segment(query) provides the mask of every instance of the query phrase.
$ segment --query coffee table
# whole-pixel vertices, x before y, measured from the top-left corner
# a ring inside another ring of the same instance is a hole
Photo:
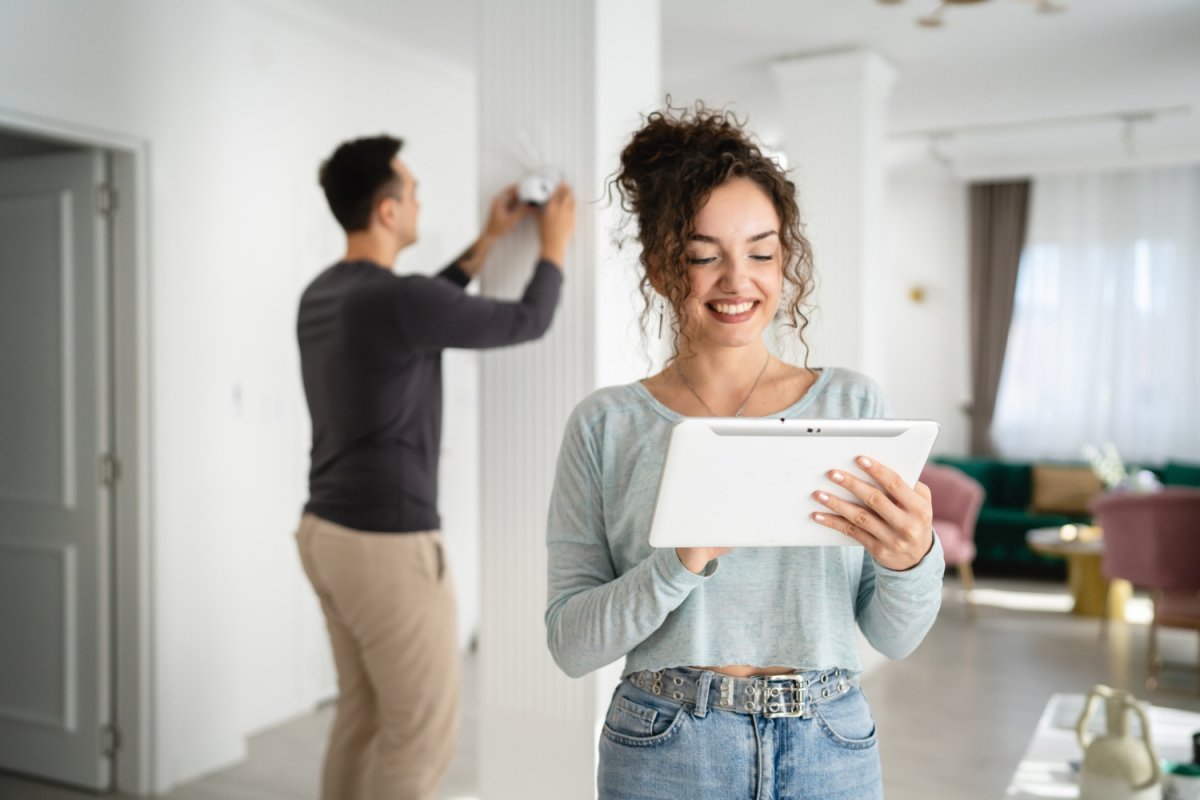
[[[1132,592],[1130,582],[1120,579],[1108,580],[1101,570],[1104,543],[1099,528],[1072,525],[1032,529],[1026,535],[1027,545],[1036,552],[1063,558],[1067,560],[1068,582],[1073,600],[1073,614],[1100,617],[1107,615],[1110,619],[1124,620],[1125,606]]]

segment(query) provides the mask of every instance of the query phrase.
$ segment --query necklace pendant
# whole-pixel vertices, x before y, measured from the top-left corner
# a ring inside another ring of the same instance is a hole
[[[677,374],[684,385],[711,416],[718,416],[699,394],[676,362],[674,366]],[[744,409],[747,405],[770,363],[771,356],[769,352],[764,364],[741,405],[735,411],[732,417],[741,417]]]

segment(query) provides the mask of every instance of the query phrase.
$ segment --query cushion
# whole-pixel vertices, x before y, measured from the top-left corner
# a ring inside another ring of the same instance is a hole
[[[1030,510],[1035,513],[1087,514],[1090,501],[1103,489],[1100,479],[1087,467],[1035,464],[1032,468],[1032,496]]]

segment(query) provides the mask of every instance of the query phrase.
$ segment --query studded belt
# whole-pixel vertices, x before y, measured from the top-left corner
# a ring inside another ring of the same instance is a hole
[[[670,698],[680,703],[703,705],[707,708],[768,717],[811,717],[813,706],[836,699],[851,690],[858,683],[850,673],[842,669],[765,676],[735,677],[709,671],[681,667],[655,671],[641,671],[630,674],[627,679],[644,691]]]

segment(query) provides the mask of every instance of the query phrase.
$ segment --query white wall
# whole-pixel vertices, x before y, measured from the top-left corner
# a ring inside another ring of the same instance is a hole
[[[454,256],[476,232],[477,206],[474,76],[420,53],[406,51],[333,20],[301,15],[280,1],[226,0],[198,3],[115,0],[105,3],[0,0],[0,111],[71,127],[100,129],[147,141],[150,298],[151,506],[155,788],[160,790],[241,757],[246,734],[310,708],[333,687],[322,620],[299,566],[291,536],[306,492],[308,427],[293,331],[298,295],[307,281],[339,254],[341,238],[316,185],[316,165],[340,139],[387,130],[406,138],[405,156],[422,183],[422,242],[400,260],[401,271],[428,271]],[[473,362],[469,358],[448,364],[452,385],[447,387],[447,472],[442,498],[452,559],[472,552],[478,514]],[[474,610],[474,565],[457,563],[464,610]]]
[[[776,78],[772,72],[770,63],[760,63],[698,74],[664,78],[664,92],[670,94],[674,105],[685,106],[701,100],[711,107],[725,108],[735,113],[757,137],[773,149],[782,149],[785,137],[786,120]]]
[[[968,443],[968,421],[962,407],[970,396],[968,306],[968,225],[966,185],[939,164],[923,157],[889,168],[884,201],[882,269],[876,272],[879,319],[878,330],[885,331],[881,367],[874,377],[882,383],[896,417],[935,418],[942,426],[935,448],[936,453],[966,454]],[[925,293],[922,302],[914,302],[909,294],[914,287]]]

